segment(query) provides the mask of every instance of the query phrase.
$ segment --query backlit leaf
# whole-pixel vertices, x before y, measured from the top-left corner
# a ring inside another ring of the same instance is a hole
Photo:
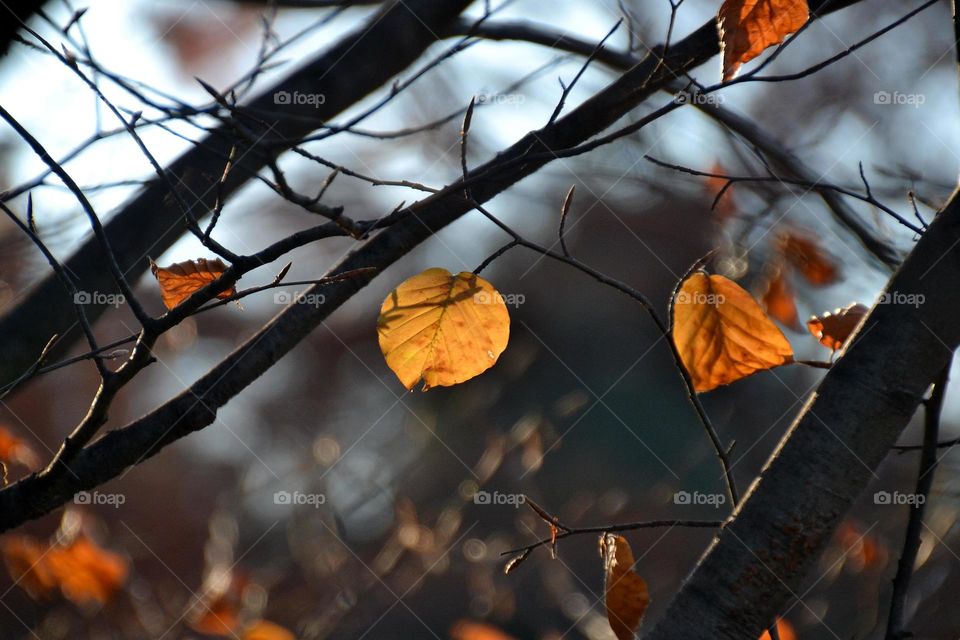
[[[806,236],[791,232],[783,234],[778,238],[778,247],[785,258],[809,283],[815,286],[825,286],[836,282],[839,277],[839,269],[832,258],[812,239]]]
[[[759,304],[736,283],[722,276],[695,272],[683,282],[675,296],[672,307],[672,338],[696,391],[703,392],[732,382],[756,372],[772,368],[792,361],[793,351],[785,336],[764,313]]]
[[[604,534],[600,539],[601,554],[603,558],[605,577],[605,598],[608,620],[612,629],[618,640],[633,640],[649,601],[649,596],[646,582],[633,570],[634,560],[633,553],[627,540],[622,536],[611,534]]]
[[[173,264],[167,267],[160,267],[151,261],[151,271],[156,278],[160,287],[164,304],[168,309],[172,309],[203,287],[219,278],[228,267],[219,259],[208,260],[204,258],[195,259]],[[235,287],[230,287],[217,295],[218,298],[228,298],[236,293]]]
[[[852,303],[845,307],[836,309],[832,312],[827,312],[820,316],[814,316],[807,322],[807,326],[812,335],[818,339],[820,343],[834,351],[841,349],[844,343],[862,319],[869,312],[869,308],[859,303]]]
[[[722,58],[722,72],[724,82],[733,79],[737,74],[741,65],[757,57],[768,47],[780,44],[790,34],[801,28],[808,21],[809,12],[806,0],[725,0],[718,13],[717,22]]]
[[[463,272],[454,275],[442,268],[431,268],[405,281],[386,297],[382,305],[378,322],[379,343],[387,363],[408,390],[422,379],[424,390],[437,386],[451,386],[470,379],[492,366],[506,347],[509,336],[509,315],[501,295],[485,280],[471,273]]]

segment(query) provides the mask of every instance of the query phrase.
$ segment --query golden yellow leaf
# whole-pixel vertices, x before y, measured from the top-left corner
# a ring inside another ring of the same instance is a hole
[[[204,258],[195,259],[173,264],[167,267],[160,267],[151,261],[151,271],[156,278],[160,287],[164,304],[168,309],[172,309],[203,287],[219,278],[228,267],[219,259],[208,260]],[[235,287],[231,287],[218,294],[217,298],[228,298],[236,293]]]
[[[509,315],[501,295],[487,281],[469,272],[463,272],[453,275],[443,268],[431,268],[405,281],[386,297],[382,305],[378,322],[379,343],[387,363],[408,390],[422,379],[424,391],[435,386],[450,386],[469,380],[492,366],[507,346],[509,335]]]
[[[673,302],[672,339],[697,392],[707,391],[740,379],[758,371],[769,369],[792,361],[793,351],[785,336],[764,313],[757,302],[736,283],[722,276],[695,272],[681,284]]]
[[[608,620],[612,629],[618,640],[633,640],[649,601],[649,596],[646,582],[633,570],[634,558],[630,546],[625,537],[607,533],[600,538],[600,548],[604,563],[605,581],[605,598]]]
[[[264,620],[257,620],[249,625],[245,630],[242,636],[242,640],[296,640],[295,635],[285,628],[274,623]]]
[[[768,47],[780,44],[790,34],[801,28],[808,21],[809,11],[806,0],[725,0],[720,8],[717,18],[723,69],[723,80],[727,81],[734,78],[743,64],[757,57]]]
[[[832,312],[827,312],[820,316],[812,316],[808,322],[807,326],[812,335],[818,339],[820,343],[834,351],[841,349],[844,343],[862,319],[869,312],[869,308],[859,303],[852,303],[845,307],[836,309]]]

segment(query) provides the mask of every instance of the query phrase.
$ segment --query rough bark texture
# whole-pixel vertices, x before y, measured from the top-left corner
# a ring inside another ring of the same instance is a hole
[[[391,2],[354,32],[251,101],[244,109],[256,114],[270,129],[244,118],[242,125],[256,136],[297,139],[308,134],[373,91],[386,85],[391,78],[419,58],[445,28],[469,4],[471,0],[408,0]],[[124,206],[104,225],[118,263],[128,280],[134,283],[149,268],[148,255],[157,256],[172,245],[186,229],[182,212],[168,193],[166,183],[155,180]],[[72,301],[56,277],[51,274],[0,319],[0,336],[18,336],[0,342],[0,382],[14,379],[30,366],[53,334],[63,335],[76,322]],[[212,209],[218,192],[217,185],[236,137],[227,123],[208,135],[166,168],[174,183],[184,185],[181,194],[199,219]],[[97,240],[90,237],[64,265],[75,276],[79,289],[106,293],[117,291]],[[238,147],[235,165],[221,193],[227,198],[263,167],[269,152],[261,149]],[[280,91],[325,95],[324,104],[276,105],[274,95]],[[87,305],[86,312],[92,322],[106,309],[107,305]]]
[[[960,215],[960,197],[955,194],[884,289],[891,297],[915,295],[923,304],[877,304],[862,323],[856,337],[810,399],[733,516],[714,541],[661,620],[645,638],[661,640],[680,638],[738,639],[758,637],[777,613],[794,597],[840,521],[874,476],[874,472],[914,413],[926,392],[960,343]]]

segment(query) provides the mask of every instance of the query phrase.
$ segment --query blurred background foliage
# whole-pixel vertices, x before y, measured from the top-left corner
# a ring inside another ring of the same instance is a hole
[[[515,248],[483,273],[503,294],[516,294],[510,346],[493,369],[460,387],[405,393],[378,353],[375,325],[381,299],[402,280],[430,266],[470,271],[507,239],[482,217],[469,214],[388,270],[223,410],[214,425],[164,450],[99,491],[126,497],[122,505],[76,505],[24,527],[17,533],[49,538],[65,519],[129,563],[127,584],[107,602],[78,605],[60,596],[36,599],[6,576],[0,582],[0,638],[200,638],[206,629],[204,602],[246,619],[269,618],[305,638],[494,638],[493,631],[462,622],[483,621],[518,639],[610,638],[602,603],[602,569],[594,537],[563,540],[556,561],[543,548],[507,577],[501,552],[547,535],[547,527],[528,509],[472,501],[474,490],[528,495],[571,526],[666,518],[723,518],[726,508],[674,504],[675,491],[724,493],[722,476],[665,345],[637,303],[564,266]],[[643,292],[666,313],[670,291],[693,261],[720,246],[720,268],[759,295],[778,231],[794,229],[812,236],[840,270],[837,283],[819,288],[794,277],[801,318],[857,300],[870,304],[888,275],[829,214],[817,194],[776,184],[737,184],[727,198],[728,216],[710,210],[715,188],[709,181],[653,165],[644,154],[703,170],[718,166],[735,175],[763,173],[752,147],[689,105],[598,152],[555,162],[490,203],[489,208],[521,232],[548,245],[555,240],[560,204],[571,183],[578,189],[566,228],[572,254]],[[908,213],[910,189],[927,220],[955,184],[960,133],[948,2],[943,2],[837,64],[799,82],[742,84],[718,94],[723,107],[748,116],[831,182],[859,189],[860,162],[877,198]],[[250,69],[260,45],[259,3],[139,1],[124,3],[93,1],[81,24],[102,65],[191,103],[208,99],[193,77],[223,87]],[[480,41],[424,77],[363,127],[384,132],[431,122],[483,96],[472,122],[470,160],[475,165],[546,120],[559,97],[558,76],[569,81],[583,61],[534,44]],[[917,453],[890,456],[785,616],[802,639],[879,637],[908,509],[874,504],[874,491],[912,490]],[[270,291],[187,321],[160,341],[157,362],[125,390],[111,412],[110,426],[122,425],[179,392],[281,309]],[[734,470],[741,488],[748,487],[823,373],[787,366],[708,393],[703,402],[725,441],[736,440]],[[53,59],[16,43],[0,63],[0,101],[60,157],[94,132],[100,117],[88,89]],[[909,627],[921,638],[956,638],[960,612],[948,603],[960,587],[956,455],[945,451],[935,484],[908,608]],[[386,140],[343,134],[306,147],[321,156],[372,175],[442,186],[459,176],[458,119],[416,135]],[[44,460],[85,412],[98,379],[87,362],[47,374],[0,403],[0,423]],[[667,1],[578,2],[517,0],[496,18],[531,20],[594,42],[627,12],[632,19],[611,38],[611,46],[640,53],[663,40],[671,10]],[[708,529],[661,528],[628,533],[652,597],[646,625],[659,615],[712,537]],[[774,73],[803,69],[879,29],[907,10],[900,4],[868,0],[814,24],[771,66]],[[246,252],[314,222],[259,184],[251,184],[227,204],[217,230],[221,243]],[[67,167],[106,218],[151,172],[128,138],[101,140]],[[66,190],[53,184],[32,190],[40,235],[63,257],[86,235],[86,222]],[[0,308],[13,304],[49,268],[27,240],[3,219],[0,223]],[[419,194],[395,187],[375,187],[340,176],[325,198],[362,218],[377,217]],[[288,63],[263,75],[262,88],[360,22],[371,9],[358,6],[308,34],[283,54]],[[8,129],[0,132],[0,189],[37,176],[42,166]],[[351,248],[352,240],[331,239],[297,250],[289,279],[317,278]],[[686,0],[677,14],[675,33],[680,38],[712,17],[718,0]],[[913,237],[869,205],[851,203],[878,233],[905,251]],[[280,9],[273,29],[281,40],[318,21],[327,10]],[[310,193],[328,172],[300,157],[281,160],[293,183]],[[573,105],[612,81],[618,73],[594,63],[570,96]],[[144,138],[161,162],[177,157],[190,143],[154,128]],[[135,325],[122,306],[95,326],[103,341],[124,337]],[[786,332],[799,356],[825,360],[830,354],[806,333]],[[185,238],[155,260],[163,264],[205,255],[195,239]],[[275,504],[281,491],[323,494],[321,506]],[[154,281],[146,275],[137,288],[153,313],[163,309]],[[956,435],[960,394],[949,393],[943,436]],[[924,96],[920,105],[877,103],[877,91]],[[715,59],[694,73],[706,85],[720,79]],[[55,0],[46,9],[62,25],[74,10]],[[137,104],[105,82],[106,95],[131,108]],[[663,93],[631,117],[639,117],[672,99]],[[244,286],[269,282],[276,271],[249,275]],[[30,25],[57,41],[51,25],[36,17]],[[195,140],[198,131],[180,122],[172,128]],[[914,426],[902,441],[920,441]],[[26,198],[11,203],[22,214]]]

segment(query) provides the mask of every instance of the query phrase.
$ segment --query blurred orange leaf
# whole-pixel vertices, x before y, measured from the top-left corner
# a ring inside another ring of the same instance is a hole
[[[605,534],[601,537],[600,546],[604,564],[605,580],[605,598],[608,620],[612,629],[618,640],[632,640],[637,630],[649,602],[649,596],[646,582],[633,570],[634,558],[628,541],[622,536],[611,534]]]
[[[801,329],[798,312],[792,287],[782,266],[778,266],[771,271],[768,277],[765,290],[761,299],[762,305],[766,313],[784,325],[794,329]]]
[[[129,570],[128,563],[123,557],[101,548],[81,533],[69,543],[48,545],[26,536],[10,536],[3,541],[2,552],[10,575],[34,598],[48,598],[57,588],[69,600],[79,605],[91,603],[106,604],[125,583]]]
[[[467,620],[460,620],[454,624],[450,632],[452,640],[514,640],[514,637],[508,635],[493,625]]]
[[[422,379],[424,391],[436,386],[450,386],[469,380],[492,366],[507,346],[510,320],[503,298],[487,281],[469,272],[463,272],[453,275],[445,269],[431,268],[405,281],[386,297],[382,305],[378,322],[379,343],[387,363],[408,390]]]
[[[203,287],[219,278],[228,267],[219,259],[208,260],[204,258],[195,259],[173,264],[167,267],[160,267],[151,261],[151,271],[156,278],[160,287],[164,304],[168,309],[172,309]],[[228,298],[236,293],[235,287],[231,287],[217,295],[218,298]]]
[[[201,606],[196,616],[189,621],[189,626],[198,632],[208,635],[227,636],[233,634],[240,624],[240,604],[225,598],[218,598]]]
[[[791,232],[782,234],[778,239],[778,248],[789,263],[798,270],[809,283],[815,286],[824,286],[836,282],[839,277],[839,269],[833,260],[819,246],[815,241],[808,237]]]
[[[782,618],[778,618],[776,625],[777,630],[780,640],[796,640],[797,636],[793,627],[789,622]],[[769,632],[765,630],[760,636],[760,640],[771,640]]]
[[[870,311],[867,307],[859,303],[852,303],[845,307],[836,309],[832,312],[827,312],[820,316],[814,316],[806,323],[810,332],[820,343],[834,351],[841,349],[844,343],[862,319]]]
[[[296,640],[295,635],[285,628],[274,623],[264,620],[257,620],[248,626],[245,630],[242,636],[242,640]]]
[[[718,221],[723,222],[732,217],[736,211],[732,199],[732,187],[728,187],[724,192],[724,188],[728,182],[725,178],[713,176],[707,176],[706,181],[707,190],[715,200],[722,190],[723,194],[716,202],[713,212]],[[719,162],[715,162],[708,173],[726,175],[727,171]]]
[[[806,0],[725,0],[718,13],[717,21],[722,59],[722,73],[724,82],[733,79],[737,74],[741,65],[757,57],[768,47],[780,44],[790,34],[801,28],[808,21],[809,11]]]
[[[792,361],[793,351],[784,335],[764,313],[759,304],[736,283],[722,276],[695,272],[684,281],[675,295],[672,307],[673,314],[672,339],[697,392],[708,391],[718,386],[728,384],[758,371],[769,369]]]
[[[40,461],[39,457],[31,447],[4,427],[0,425],[0,462],[17,463],[31,470],[37,469],[40,465]]]

